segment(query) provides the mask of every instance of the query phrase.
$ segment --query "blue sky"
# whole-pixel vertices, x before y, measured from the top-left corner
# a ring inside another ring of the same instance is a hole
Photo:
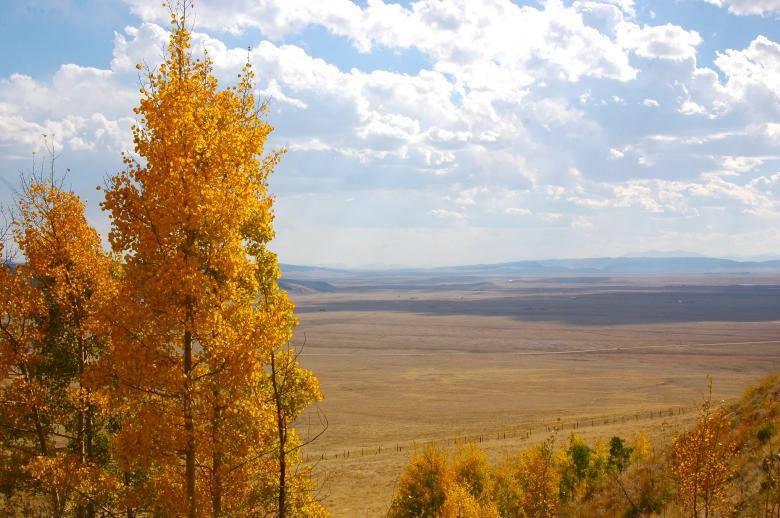
[[[594,0],[590,1],[424,0],[403,2],[330,0],[199,0],[196,7],[194,49],[207,48],[225,86],[248,57],[257,71],[259,96],[272,98],[273,145],[289,149],[271,184],[276,197],[277,237],[273,245],[284,262],[307,264],[402,264],[427,266],[551,257],[615,256],[650,249],[684,249],[717,257],[780,255],[780,0]],[[68,184],[87,201],[89,218],[103,233],[109,228],[95,187],[120,167],[119,152],[131,149],[132,107],[138,102],[135,62],[158,63],[166,40],[167,15],[158,0],[21,0],[0,5],[0,146],[0,202],[10,203],[19,172],[27,170],[44,133],[58,150],[57,168],[70,170]]]

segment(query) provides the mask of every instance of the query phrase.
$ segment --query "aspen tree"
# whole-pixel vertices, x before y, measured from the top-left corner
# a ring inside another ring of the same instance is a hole
[[[3,477],[21,490],[34,494],[45,494],[50,513],[57,516],[90,517],[111,503],[116,481],[107,469],[107,395],[96,368],[106,346],[107,329],[101,314],[113,297],[115,287],[114,264],[104,252],[97,232],[86,221],[83,202],[73,193],[62,190],[54,180],[34,176],[22,186],[16,216],[12,220],[13,237],[24,262],[14,266],[6,264],[0,267],[0,364],[3,380],[0,387],[0,450],[14,454]]]
[[[112,359],[117,385],[117,400],[126,417],[114,442],[118,462],[130,481],[135,506],[170,516],[294,515],[305,507],[311,516],[325,511],[311,499],[310,486],[298,479],[300,492],[293,507],[284,501],[286,493],[269,495],[269,487],[278,481],[279,421],[275,399],[256,395],[273,393],[274,379],[268,365],[291,339],[296,320],[291,302],[277,284],[280,273],[276,257],[266,246],[274,236],[272,204],[267,181],[282,153],[265,153],[265,142],[272,129],[266,121],[267,106],[254,101],[254,75],[249,64],[244,67],[235,86],[220,90],[209,57],[193,58],[186,3],[178,3],[171,14],[172,31],[164,62],[155,70],[147,70],[133,133],[135,154],[124,156],[125,169],[109,180],[103,205],[111,217],[110,244],[124,262],[124,281],[114,325]],[[304,406],[320,397],[315,377],[296,371],[299,382],[291,393],[277,392],[280,401],[293,398],[282,423],[286,430]],[[281,461],[298,462],[298,457],[285,458]]]
[[[693,518],[714,516],[716,512],[728,512],[732,511],[727,492],[727,485],[734,471],[731,463],[735,450],[735,444],[729,441],[727,436],[728,420],[723,408],[712,408],[712,379],[708,378],[709,394],[702,405],[698,421],[695,426],[675,439],[672,450],[671,470],[678,483],[678,498],[689,516]]]

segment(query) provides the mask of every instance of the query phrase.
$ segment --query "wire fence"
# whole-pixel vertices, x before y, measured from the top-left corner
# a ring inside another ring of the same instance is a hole
[[[585,428],[590,428],[650,420],[654,420],[685,415],[700,410],[700,405],[690,407],[674,407],[662,410],[645,411],[618,415],[605,415],[564,420],[560,418],[530,425],[520,425],[506,430],[481,433],[473,433],[432,439],[380,444],[340,450],[306,452],[303,459],[305,463],[340,460],[362,457],[413,452],[430,445],[447,447],[462,443],[481,443],[489,441],[518,440],[529,440],[534,434],[559,432],[568,430],[575,431]]]

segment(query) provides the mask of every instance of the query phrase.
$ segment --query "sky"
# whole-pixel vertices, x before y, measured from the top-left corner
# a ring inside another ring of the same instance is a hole
[[[617,256],[651,250],[682,250],[718,257],[780,257],[780,0],[420,0],[395,3],[389,0],[197,0],[192,24],[195,53],[208,51],[221,85],[230,86],[247,59],[255,68],[258,96],[271,102],[269,148],[288,149],[272,178],[277,234],[271,246],[285,263],[356,266],[398,265],[431,266],[552,258]],[[140,84],[135,64],[159,64],[167,41],[169,15],[159,0],[0,0],[0,203],[12,203],[20,173],[29,172],[48,144],[57,153],[56,170],[68,174],[66,184],[86,200],[89,220],[105,235],[111,223],[98,206],[103,194],[95,188],[122,167],[120,152],[132,152],[131,128]]]

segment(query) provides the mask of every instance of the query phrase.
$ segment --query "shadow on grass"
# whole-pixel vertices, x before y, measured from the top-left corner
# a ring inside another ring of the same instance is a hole
[[[400,292],[398,300],[345,300],[318,304],[314,302],[298,306],[296,310],[301,313],[319,312],[370,311],[406,312],[427,315],[503,316],[531,322],[559,322],[577,325],[608,325],[718,321],[729,322],[758,322],[780,320],[780,286],[721,286],[645,289],[634,291],[614,291],[547,294],[498,294],[476,299],[420,299],[407,292]]]

